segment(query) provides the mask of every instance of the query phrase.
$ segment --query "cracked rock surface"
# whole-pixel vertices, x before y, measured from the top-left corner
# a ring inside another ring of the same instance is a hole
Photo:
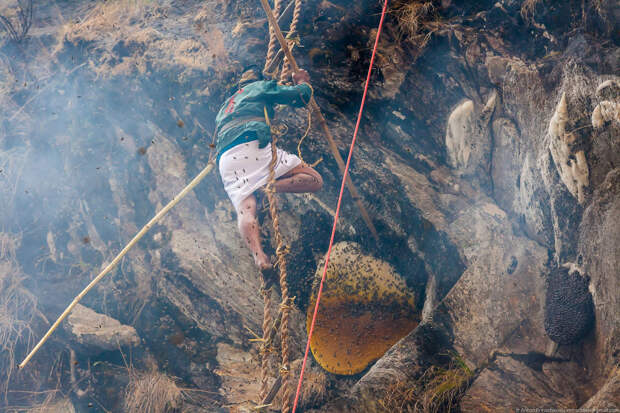
[[[461,373],[448,402],[460,412],[508,412],[521,407],[620,408],[618,365],[620,361],[620,205],[619,38],[612,2],[488,0],[419,2],[395,1],[382,34],[350,174],[379,232],[379,243],[369,233],[350,194],[345,192],[335,242],[355,244],[360,256],[373,257],[394,272],[411,296],[411,330],[368,367],[353,375],[332,375],[311,358],[298,412],[382,412],[416,404],[439,370]],[[267,47],[267,21],[258,2],[210,0],[65,1],[43,0],[34,4],[34,20],[26,39],[17,44],[0,32],[0,270],[0,332],[0,344],[10,343],[12,351],[0,352],[0,411],[11,406],[50,407],[60,411],[124,411],[135,377],[163,373],[184,394],[180,412],[245,412],[258,405],[263,307],[260,278],[237,230],[236,215],[216,172],[207,178],[144,237],[111,274],[86,296],[77,310],[31,362],[26,373],[15,374],[13,359],[22,358],[60,313],[145,223],[186,185],[208,163],[215,113],[233,92],[239,71],[248,64],[263,64]],[[351,138],[381,8],[377,1],[304,1],[295,56],[311,77],[315,94],[343,157]],[[291,374],[297,378],[307,339],[306,323],[316,271],[327,250],[341,176],[315,118],[300,153],[323,176],[324,189],[316,194],[279,194],[280,225],[290,250],[287,269],[293,305],[290,322]],[[275,122],[288,126],[278,145],[293,154],[308,125],[307,111],[281,107]],[[265,208],[259,213],[266,253],[273,254],[270,213]],[[19,24],[17,2],[0,3],[0,14]],[[279,370],[279,345],[274,345],[271,384]],[[272,311],[277,314],[280,293],[276,286]]]

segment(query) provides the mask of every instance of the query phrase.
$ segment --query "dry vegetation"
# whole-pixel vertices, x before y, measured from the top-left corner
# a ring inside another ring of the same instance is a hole
[[[306,409],[321,405],[329,398],[328,389],[328,377],[324,370],[312,361],[306,368],[302,385],[299,402],[299,406],[302,411]],[[297,360],[291,363],[292,373],[292,377],[298,378],[301,372],[301,360]],[[282,406],[282,391],[280,391],[273,402],[273,406]]]
[[[592,1],[582,2],[578,14],[581,14],[581,20],[580,24],[587,24],[589,15],[597,15],[607,27],[607,31],[613,26],[610,19],[608,5],[605,0],[590,0]],[[538,26],[535,21],[538,14],[537,7],[545,2],[542,0],[524,0],[521,6],[520,13],[524,21],[535,26]],[[611,4],[612,2],[607,2]]]
[[[0,54],[0,97],[3,101],[8,103],[10,100],[9,95],[11,91],[12,93],[14,87],[17,82],[16,80],[15,73],[12,72],[9,60],[6,56]],[[3,112],[7,111],[8,108],[3,108]]]
[[[0,390],[2,394],[0,398],[6,400],[9,384],[16,367],[16,351],[19,346],[24,346],[32,342],[33,334],[30,326],[36,314],[36,298],[22,286],[22,277],[15,259],[15,251],[18,243],[14,238],[5,233],[0,233]]]
[[[438,25],[438,21],[435,14],[436,8],[436,2],[432,0],[398,0],[392,4],[390,11],[392,15],[396,18],[398,31],[401,37],[407,40],[421,50],[426,46],[433,32],[437,31]]]
[[[12,12],[16,15],[14,19],[9,15],[4,15],[0,14],[0,28],[3,28],[13,42],[20,42],[25,39],[32,24],[33,12],[33,0],[18,0]]]
[[[99,52],[97,61],[90,61],[91,69],[101,76],[128,75],[135,73],[145,74],[151,67],[160,69],[175,66],[185,71],[200,70],[225,63],[229,55],[224,44],[225,34],[212,23],[216,15],[205,6],[197,12],[192,20],[188,21],[170,17],[177,11],[168,6],[160,6],[156,1],[138,0],[101,2],[95,6],[78,22],[72,22],[65,25],[59,39],[57,52],[62,50],[65,40],[74,44],[88,43]]]
[[[397,1],[393,7],[393,14],[397,17],[399,29],[402,33],[411,36],[416,36],[423,29],[425,21],[428,20],[435,8],[435,7],[432,1],[425,1],[416,0],[412,1]]]
[[[179,407],[184,397],[183,392],[170,377],[155,371],[147,373],[140,373],[130,368],[130,380],[125,392],[125,408],[127,413],[140,413],[144,412],[159,413],[163,413],[170,412]]]
[[[27,149],[16,148],[5,151],[0,151],[0,234],[8,229],[3,227],[5,223],[9,223],[13,219],[15,207],[15,199],[17,195],[18,185],[22,176],[26,163],[26,159],[28,154]],[[27,129],[23,128],[18,128],[17,134],[24,134]],[[14,256],[5,255],[3,260],[8,260]],[[14,249],[16,246],[16,241],[14,238],[12,242]],[[5,249],[6,254],[10,253]],[[0,91],[2,91],[2,86],[0,86]],[[4,243],[7,245],[8,241]]]
[[[442,29],[442,23],[439,19],[437,11],[441,8],[440,2],[436,0],[395,0],[390,7],[391,14],[396,18],[398,30],[402,36],[420,48],[424,47],[433,33]],[[594,16],[601,21],[607,31],[613,30],[613,14],[611,3],[604,0],[583,1],[579,9],[574,10],[574,15],[581,15],[581,19],[577,18],[574,23],[578,25],[589,23],[589,17]],[[520,14],[525,22],[539,28],[545,28],[541,24],[536,22],[545,2],[541,0],[522,0]]]
[[[69,398],[59,398],[56,396],[60,393],[57,391],[49,391],[51,392],[44,393],[45,397],[42,402],[37,403],[31,406],[27,409],[27,413],[40,413],[61,412],[65,413],[76,412]],[[15,409],[17,410],[7,412],[9,413],[18,412],[24,411],[20,409]]]
[[[48,325],[48,321],[37,308],[37,298],[23,286],[24,275],[17,261],[17,250],[21,243],[21,235],[7,232],[6,224],[11,222],[15,209],[15,199],[25,163],[27,151],[18,149],[0,152],[0,409],[9,413],[26,411],[33,412],[45,412],[54,411],[49,407],[57,400],[60,384],[59,367],[61,355],[56,358],[44,358],[31,362],[30,368],[24,374],[17,374],[17,364],[26,353],[34,344],[33,330],[38,330],[43,322]]]
[[[302,388],[302,392],[300,396],[301,402],[307,405],[311,405],[324,402],[327,396],[327,377],[323,370],[319,368],[311,368],[306,371]]]
[[[460,398],[465,392],[473,374],[462,359],[456,354],[451,354],[452,361],[447,369],[434,366],[425,371],[423,375],[413,383],[397,382],[390,389],[387,396],[380,400],[381,406],[388,412],[427,413],[445,413],[456,411]]]
[[[536,14],[536,9],[537,5],[542,1],[540,0],[525,0],[522,5],[520,13],[524,20],[527,21],[531,22],[533,21]]]

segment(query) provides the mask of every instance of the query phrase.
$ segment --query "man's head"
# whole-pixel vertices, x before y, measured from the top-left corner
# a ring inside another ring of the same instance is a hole
[[[250,83],[264,79],[261,70],[256,65],[252,65],[245,68],[239,80],[238,85],[240,88]]]

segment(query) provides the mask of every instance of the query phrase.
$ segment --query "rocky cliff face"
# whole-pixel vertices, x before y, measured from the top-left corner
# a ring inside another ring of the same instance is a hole
[[[379,46],[378,59],[351,173],[379,232],[380,243],[374,241],[349,194],[345,198],[336,241],[355,245],[355,254],[390,269],[410,292],[412,330],[360,374],[336,375],[313,360],[306,375],[301,407],[303,411],[339,412],[408,411],[510,411],[522,407],[620,408],[619,352],[620,92],[617,6],[605,1],[398,1],[394,2]],[[259,388],[259,354],[252,332],[260,334],[263,310],[259,277],[237,231],[236,218],[217,175],[211,175],[140,242],[115,271],[84,299],[80,308],[23,372],[13,368],[71,300],[152,216],[187,184],[206,164],[215,115],[222,101],[233,92],[236,73],[248,63],[263,64],[267,45],[267,22],[258,2],[148,0],[78,1],[46,0],[34,3],[32,27],[21,42],[3,35],[0,52],[0,315],[0,408],[12,412],[25,405],[55,411],[245,411],[255,405]],[[300,26],[299,64],[310,72],[318,102],[343,154],[350,140],[380,9],[378,2],[306,1]],[[292,372],[298,372],[306,341],[306,314],[312,301],[315,273],[326,251],[341,175],[319,128],[313,127],[301,150],[307,162],[317,161],[326,186],[318,195],[280,195],[281,226],[289,247],[289,280],[295,301],[291,324]],[[282,108],[277,118],[289,127],[281,146],[294,153],[307,124],[307,111]],[[18,2],[2,3],[0,13],[19,28]],[[261,214],[266,239],[270,238],[270,218],[265,210]]]

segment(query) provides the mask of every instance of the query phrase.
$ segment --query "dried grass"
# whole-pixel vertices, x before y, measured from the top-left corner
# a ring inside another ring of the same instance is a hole
[[[75,44],[86,43],[98,52],[98,61],[90,61],[91,69],[99,76],[103,77],[146,73],[150,67],[161,69],[169,69],[174,66],[187,71],[200,70],[225,64],[228,58],[228,50],[225,46],[226,35],[215,25],[204,23],[209,19],[205,16],[215,17],[214,12],[205,5],[191,22],[182,21],[168,17],[172,12],[169,6],[160,6],[158,2],[145,0],[104,1],[98,4],[80,21],[65,25],[59,40],[57,52],[61,51],[65,41]],[[187,30],[187,23],[204,31],[199,35],[178,35],[179,31]]]
[[[435,8],[432,1],[417,1],[400,2],[395,5],[393,12],[397,16],[398,26],[401,33],[414,37],[418,35],[424,26],[425,20],[428,20]]]
[[[472,374],[471,370],[464,364],[449,369],[433,368],[429,369],[421,379],[429,381],[425,385],[424,391],[419,399],[418,408],[419,412],[427,413],[450,412],[458,406],[458,403]]]
[[[58,368],[61,363],[62,357],[60,353],[56,359],[50,358],[40,362],[23,374],[15,375],[17,363],[25,354],[25,350],[31,348],[34,343],[33,327],[37,325],[39,316],[46,324],[50,324],[37,308],[37,298],[22,286],[22,282],[25,278],[17,262],[16,251],[21,242],[20,237],[0,230],[0,409],[4,408],[8,412],[26,411],[31,412],[42,412],[55,411],[49,406],[56,401],[56,397],[60,391],[60,372]],[[56,381],[56,387],[50,390],[41,390],[41,386],[49,388],[49,384],[54,377]],[[20,403],[18,407],[10,405],[15,402]],[[4,193],[0,192],[0,198]]]
[[[524,136],[530,136],[535,143],[542,151],[543,141],[534,137],[544,136],[546,132],[547,114],[551,109],[548,93],[542,81],[540,73],[535,66],[529,65],[522,61],[517,59],[513,59],[506,65],[506,73],[502,87],[502,91],[503,103],[508,113],[514,113],[518,124],[522,126],[521,134]]]
[[[62,412],[75,412],[75,410],[69,399],[65,399],[57,400],[56,395],[57,391],[52,391],[48,393],[43,401],[37,404],[30,407],[27,411],[27,413],[39,413]]]
[[[417,57],[425,48],[434,33],[445,28],[445,26],[440,20],[435,12],[437,0],[398,0],[390,7],[390,12],[396,19],[397,34],[400,40],[405,40],[417,50],[411,53]]]
[[[4,102],[9,102],[10,98],[9,97],[10,93],[14,90],[16,83],[18,83],[15,74],[12,70],[11,64],[9,59],[4,55],[0,53],[0,97]],[[6,110],[6,108],[2,108],[2,112]]]
[[[612,28],[610,24],[611,22],[608,6],[605,0],[593,0],[587,3],[583,3],[576,12],[581,14],[581,21],[575,23],[580,24],[586,24],[588,19],[588,15],[592,13],[600,18],[604,24],[610,26],[608,29]],[[544,26],[537,24],[535,20],[538,13],[536,10],[539,4],[543,3],[543,0],[524,0],[521,6],[520,13],[525,22],[537,27],[544,29]],[[567,5],[566,7],[571,7]]]
[[[594,9],[601,17],[605,17],[607,13],[606,8],[605,6],[608,5],[604,2],[607,0],[593,0],[592,3],[594,7]]]
[[[130,368],[130,380],[125,392],[125,408],[127,413],[141,413],[145,412],[156,413],[163,413],[170,412],[179,407],[184,397],[183,392],[169,376],[158,372],[140,373]]]
[[[380,403],[386,412],[431,413],[448,413],[456,410],[461,397],[466,390],[473,373],[456,353],[452,353],[450,365],[447,369],[434,366],[426,370],[424,374],[412,384],[401,381],[394,384]]]
[[[304,410],[319,406],[326,402],[329,396],[328,391],[329,383],[327,373],[312,360],[306,368],[302,385],[299,402],[300,409]],[[292,362],[291,365],[293,376],[298,378],[301,372],[302,360],[299,359]],[[273,402],[273,406],[281,406],[283,393],[281,390]],[[297,344],[303,345],[301,342]]]
[[[11,40],[15,42],[21,42],[27,35],[32,23],[33,13],[33,0],[18,0],[15,6],[17,7],[13,11],[17,18],[12,21],[9,15],[4,15],[0,14],[0,28],[3,28],[6,32]]]
[[[15,254],[18,242],[15,238],[5,233],[0,233],[0,391],[3,399],[7,400],[8,387],[16,365],[16,352],[18,347],[28,345],[32,342],[33,336],[31,324],[36,314],[36,308],[37,302],[36,297],[22,286],[23,277],[20,272],[16,261]]]
[[[540,0],[525,0],[521,7],[520,13],[524,21],[532,23],[536,14],[536,9],[537,5],[542,1]]]
[[[327,396],[327,376],[320,368],[315,368],[313,369],[308,369],[305,375],[304,382],[302,387],[301,400],[305,405],[311,405],[323,402]]]
[[[0,231],[5,231],[4,224],[11,222],[13,214],[18,184],[26,164],[27,150],[20,148],[7,151],[0,151]]]

